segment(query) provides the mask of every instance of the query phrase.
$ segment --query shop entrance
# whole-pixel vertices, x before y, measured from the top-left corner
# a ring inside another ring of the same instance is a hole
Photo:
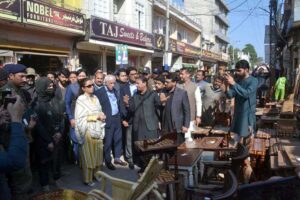
[[[17,54],[18,63],[25,65],[27,67],[31,67],[35,69],[37,73],[43,76],[44,74],[45,76],[48,71],[52,71],[55,72],[59,70],[64,67],[64,61],[67,59],[62,57],[54,56],[36,55],[26,54]]]
[[[93,74],[95,73],[95,69],[99,67],[102,67],[101,60],[101,55],[86,53],[80,53],[79,56],[80,63],[82,66],[82,68],[86,70],[88,74]]]
[[[116,70],[116,61],[115,56],[107,56],[107,73],[110,74],[114,73]]]

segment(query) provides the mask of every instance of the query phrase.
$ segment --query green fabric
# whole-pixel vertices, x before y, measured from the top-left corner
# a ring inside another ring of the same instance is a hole
[[[275,95],[275,99],[276,101],[280,100],[280,101],[284,100],[285,94],[285,89],[280,89],[276,88]]]
[[[286,79],[286,77],[279,77],[275,85],[277,91],[277,89],[285,89]]]

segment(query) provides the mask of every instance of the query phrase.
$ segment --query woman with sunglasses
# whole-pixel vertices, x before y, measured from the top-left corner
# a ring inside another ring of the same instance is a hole
[[[83,173],[83,182],[87,185],[94,187],[93,176],[96,171],[100,170],[102,165],[103,159],[103,149],[104,127],[104,122],[106,117],[102,111],[102,108],[97,97],[93,93],[93,81],[87,78],[80,81],[80,95],[76,101],[75,114],[75,129],[77,140],[80,145],[79,149],[80,161],[82,167]]]

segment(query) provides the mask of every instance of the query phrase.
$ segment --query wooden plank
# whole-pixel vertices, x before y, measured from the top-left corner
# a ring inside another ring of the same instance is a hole
[[[284,100],[283,107],[282,105],[280,116],[283,117],[289,117],[289,116],[294,114],[294,94],[291,94],[285,102]]]
[[[300,146],[287,146],[285,147],[287,155],[288,156],[291,163],[293,167],[296,167],[297,165],[297,157],[300,158]]]
[[[288,156],[286,152],[287,151],[278,151],[278,166],[281,168],[291,168],[293,167],[291,161],[290,161]]]
[[[271,170],[278,170],[279,169],[278,162],[278,157],[276,156],[270,156],[270,166]]]

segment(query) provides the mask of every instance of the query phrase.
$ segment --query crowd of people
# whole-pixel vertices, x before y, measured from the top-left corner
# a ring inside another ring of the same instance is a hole
[[[252,133],[255,125],[255,112],[257,80],[249,74],[249,63],[243,59],[236,64],[236,78],[224,69],[220,69],[211,82],[207,82],[204,70],[198,70],[193,74],[187,67],[173,73],[154,68],[151,73],[150,68],[144,67],[141,72],[132,67],[118,69],[114,74],[104,74],[101,69],[97,69],[94,74],[89,75],[82,69],[72,73],[65,68],[56,73],[49,72],[43,76],[38,76],[33,68],[28,68],[20,64],[7,64],[0,71],[1,102],[0,119],[1,132],[0,167],[0,194],[9,199],[25,199],[31,188],[33,162],[36,163],[39,174],[39,181],[44,191],[49,191],[50,173],[55,184],[59,187],[62,174],[61,169],[62,160],[68,157],[67,146],[72,149],[72,159],[82,170],[83,183],[89,186],[94,186],[94,172],[102,169],[104,163],[109,170],[116,170],[116,165],[134,169],[136,165],[140,168],[139,173],[143,172],[147,165],[149,159],[138,154],[133,145],[134,141],[159,138],[163,134],[171,132],[177,132],[177,140],[179,144],[187,140],[192,140],[191,132],[199,126],[213,126],[216,122],[216,113],[226,113],[230,116],[231,110],[226,102],[226,98],[235,98],[234,108],[235,112],[232,118],[232,129],[236,134],[236,141],[241,142]]]

